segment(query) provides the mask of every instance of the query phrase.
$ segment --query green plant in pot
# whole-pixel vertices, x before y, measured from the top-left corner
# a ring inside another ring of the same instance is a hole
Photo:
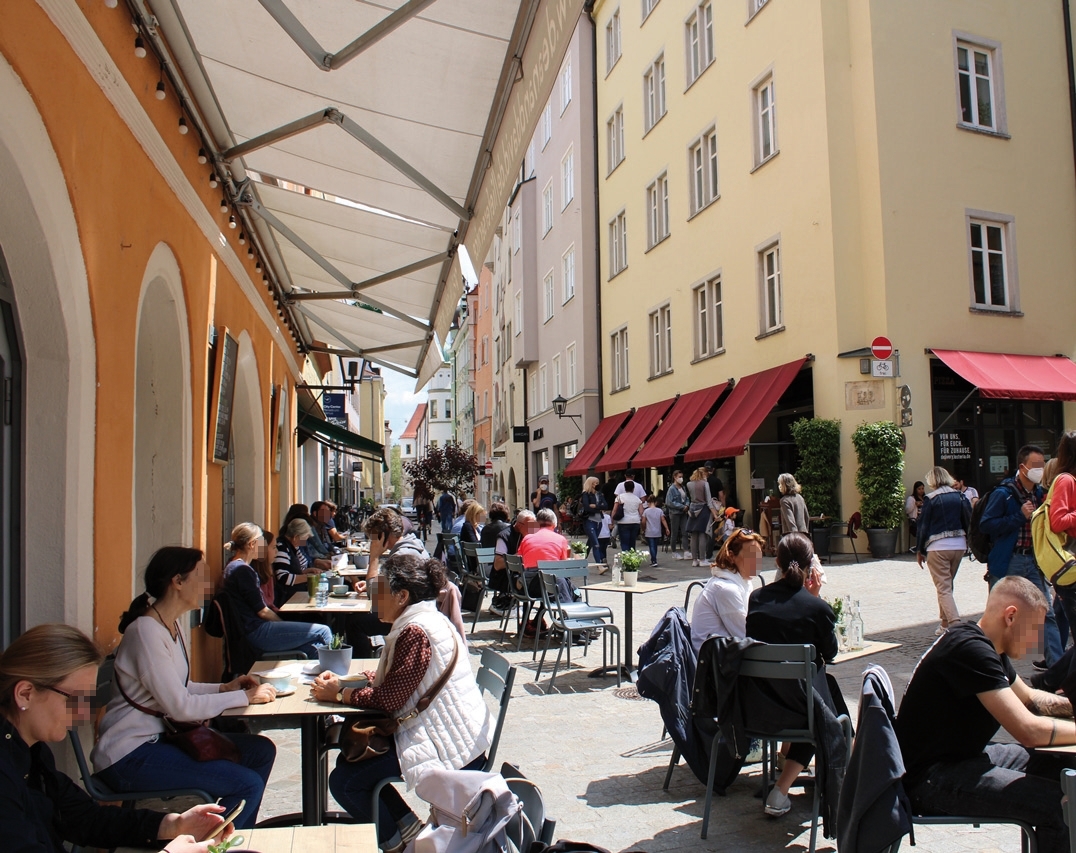
[[[317,647],[320,667],[322,671],[330,671],[338,675],[348,675],[352,658],[352,647],[345,640],[343,634],[334,634],[329,644]]]
[[[814,517],[822,516],[824,520],[814,524],[812,531],[815,552],[822,558],[829,556],[829,526],[841,521],[839,496],[840,474],[840,419],[800,418],[791,425],[791,432],[800,457],[800,464],[795,473],[810,515]]]
[[[621,554],[621,565],[625,586],[635,586],[638,579],[639,568],[643,564],[644,558],[644,554],[635,548],[631,548]]]
[[[587,541],[583,540],[570,540],[570,549],[575,556],[580,558],[585,556],[589,547]]]
[[[878,558],[891,557],[895,552],[898,532],[903,519],[905,492],[903,481],[904,459],[903,447],[904,437],[901,428],[891,421],[861,424],[852,434],[852,441],[855,448],[859,465],[856,477],[856,485],[861,497],[860,512],[872,555]]]

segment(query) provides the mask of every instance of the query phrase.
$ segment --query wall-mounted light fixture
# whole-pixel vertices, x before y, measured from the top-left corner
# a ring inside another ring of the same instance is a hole
[[[561,419],[566,417],[571,419],[579,432],[582,433],[581,428],[577,422],[583,416],[579,415],[566,413],[567,400],[563,396],[558,394],[552,401],[553,410],[557,417]]]

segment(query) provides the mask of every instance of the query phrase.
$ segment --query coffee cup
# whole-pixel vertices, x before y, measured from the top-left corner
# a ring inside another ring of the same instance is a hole
[[[332,595],[339,596],[343,596],[347,594],[350,588],[345,584],[339,584],[332,586]]]

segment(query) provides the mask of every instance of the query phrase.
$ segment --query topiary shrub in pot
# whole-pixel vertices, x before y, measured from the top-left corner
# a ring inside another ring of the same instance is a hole
[[[791,425],[791,432],[800,456],[800,465],[794,474],[802,489],[802,495],[811,516],[823,516],[825,520],[814,524],[812,531],[815,552],[820,558],[829,557],[829,525],[841,522],[838,493],[840,478],[840,419],[800,418]]]
[[[852,433],[852,441],[855,448],[859,465],[856,477],[856,485],[861,497],[860,509],[863,527],[866,531],[871,554],[877,558],[891,557],[895,553],[897,536],[903,517],[905,493],[903,482],[904,459],[903,448],[904,437],[901,428],[891,420],[862,424]]]

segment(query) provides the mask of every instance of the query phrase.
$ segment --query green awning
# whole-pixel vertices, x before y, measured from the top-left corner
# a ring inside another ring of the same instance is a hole
[[[384,464],[385,460],[383,445],[307,413],[301,412],[297,428],[301,442],[311,438],[332,449],[347,453],[354,453]]]

